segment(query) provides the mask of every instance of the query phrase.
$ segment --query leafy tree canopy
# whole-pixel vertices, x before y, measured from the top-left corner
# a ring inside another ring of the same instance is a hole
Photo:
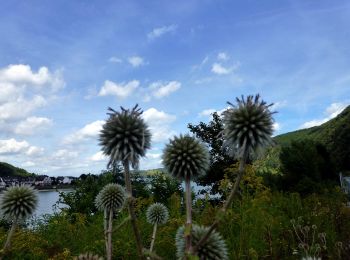
[[[221,134],[223,129],[223,124],[222,119],[216,111],[212,115],[212,120],[208,123],[201,122],[197,125],[192,124],[188,124],[188,127],[193,134],[198,138],[208,145],[209,149],[210,157],[210,167],[206,174],[195,181],[202,186],[212,185],[211,193],[218,193],[219,181],[223,179],[224,175],[224,169],[236,162],[232,157],[228,156],[222,148],[223,144],[223,138]]]

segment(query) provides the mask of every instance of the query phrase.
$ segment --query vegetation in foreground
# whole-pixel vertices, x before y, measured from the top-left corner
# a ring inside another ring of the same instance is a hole
[[[109,166],[115,170],[96,177],[89,175],[79,183],[77,189],[69,194],[62,194],[61,199],[69,207],[54,215],[34,221],[29,229],[18,229],[14,232],[11,250],[2,250],[3,259],[69,259],[85,252],[89,252],[112,259],[160,258],[167,259],[183,258],[188,259],[298,259],[302,258],[345,259],[350,257],[350,211],[346,204],[348,198],[334,185],[336,169],[346,169],[346,163],[337,161],[323,143],[307,140],[299,140],[281,147],[271,148],[265,156],[255,161],[253,155],[262,147],[269,143],[272,132],[272,120],[268,105],[257,97],[249,96],[240,100],[223,114],[222,142],[226,151],[233,155],[231,164],[224,168],[223,178],[203,179],[217,191],[218,198],[193,197],[189,181],[193,177],[199,176],[204,169],[199,165],[206,165],[206,150],[195,138],[188,136],[175,137],[166,148],[163,159],[168,172],[187,183],[184,196],[178,181],[163,173],[155,174],[146,180],[130,174],[129,166],[135,167],[150,143],[147,127],[139,118],[141,112],[137,107],[119,112],[112,110],[100,138],[105,153],[110,156]],[[119,213],[115,210],[123,205],[119,191],[116,196],[109,194],[105,196],[100,195],[112,181],[126,186],[126,204]],[[148,212],[161,200],[164,205],[151,216]],[[8,227],[4,221],[0,235],[0,239],[4,240]],[[165,215],[170,218],[166,224],[158,226]],[[211,153],[209,167],[216,167]],[[102,196],[108,199],[108,203],[101,203]],[[216,142],[208,138],[209,143],[209,147]],[[161,190],[166,191],[168,196],[162,196]],[[118,164],[123,164],[123,171],[119,169]],[[203,130],[198,127],[190,130]]]

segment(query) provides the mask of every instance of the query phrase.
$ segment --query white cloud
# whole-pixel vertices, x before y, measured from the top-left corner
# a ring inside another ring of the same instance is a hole
[[[206,109],[202,111],[198,114],[200,117],[205,117],[209,116],[215,112],[217,111],[214,109]]]
[[[86,125],[82,128],[70,135],[64,138],[63,142],[66,144],[75,144],[80,143],[93,138],[96,138],[102,129],[102,125],[106,122],[101,120],[98,120]]]
[[[34,117],[29,117],[23,121],[22,121],[15,127],[14,132],[17,134],[27,135],[31,135],[39,132],[51,126],[52,126],[52,120],[48,118],[42,117],[38,117],[32,116]]]
[[[287,105],[287,101],[285,100],[281,101],[280,101],[273,103],[273,106],[272,104],[271,109],[272,111],[276,111],[281,108],[285,107]]]
[[[230,74],[232,70],[232,68],[226,68],[222,65],[219,63],[214,63],[212,66],[212,67],[211,71],[216,74],[221,75]]]
[[[108,157],[104,155],[102,151],[99,151],[89,158],[90,160],[96,162],[105,161],[109,158]]]
[[[309,128],[320,125],[326,122],[335,117],[339,114],[346,108],[348,104],[342,103],[332,103],[331,105],[327,107],[325,112],[325,116],[324,118],[311,120],[304,123],[299,127],[301,128]]]
[[[38,87],[42,87],[46,86],[53,90],[56,90],[63,87],[65,84],[60,71],[57,71],[53,73],[50,72],[47,67],[41,67],[36,73],[32,71],[31,67],[28,65],[19,64],[17,65],[10,65],[6,68],[0,69],[0,83],[11,83],[17,85],[29,86]]]
[[[47,67],[42,67],[37,70],[39,71],[33,71],[29,65],[18,64],[16,65],[10,65],[0,69],[0,118],[5,124],[10,121],[13,122],[27,117],[37,109],[47,105],[49,97],[56,91],[64,87],[65,83],[63,79],[61,71],[50,72]]]
[[[112,63],[122,63],[122,59],[121,59],[117,57],[113,56],[109,58],[108,61]]]
[[[22,166],[23,167],[32,167],[36,165],[34,162],[30,161],[27,161],[23,163]]]
[[[134,67],[138,67],[142,65],[145,65],[144,59],[142,57],[138,56],[132,56],[128,58],[128,62]]]
[[[17,141],[16,139],[12,138],[10,139],[0,140],[0,154],[6,155],[23,154],[30,156],[35,156],[40,155],[43,153],[44,149],[36,146],[30,146],[30,144],[26,141],[25,140],[21,141]]]
[[[219,52],[221,53],[218,53],[217,58],[219,60],[225,61],[229,59],[229,55],[228,57],[227,53],[223,52]]]
[[[273,125],[273,130],[276,132],[280,130],[281,129],[281,125],[279,123],[275,122]]]
[[[148,39],[152,40],[161,36],[167,33],[169,33],[175,31],[177,29],[177,25],[172,25],[168,26],[164,26],[156,28],[154,28],[151,32],[147,34]]]
[[[119,98],[123,99],[131,95],[138,87],[140,83],[136,80],[133,80],[129,82],[125,83],[117,83],[107,80],[106,80],[100,90],[98,94],[100,96],[104,96],[113,95]]]
[[[168,114],[163,111],[160,111],[154,108],[150,108],[143,112],[142,116],[149,126],[152,134],[152,141],[156,142],[160,142],[168,140],[171,137],[175,134],[175,131],[171,131],[170,124],[176,120],[176,116]]]
[[[155,82],[150,85],[150,88],[154,97],[159,99],[170,95],[172,93],[176,91],[180,88],[181,88],[181,83],[177,81],[171,81],[169,82],[164,84],[161,82]]]
[[[44,97],[38,95],[30,99],[18,98],[18,99],[7,102],[1,105],[0,106],[0,119],[6,120],[13,119],[19,119],[27,117],[28,115],[38,108],[45,106],[47,102]]]

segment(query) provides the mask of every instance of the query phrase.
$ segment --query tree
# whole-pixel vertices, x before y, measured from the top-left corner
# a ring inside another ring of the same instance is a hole
[[[227,154],[227,153],[223,147],[223,137],[222,132],[224,128],[222,119],[216,111],[212,115],[212,120],[207,124],[201,121],[198,125],[188,124],[188,127],[195,136],[200,139],[209,146],[210,161],[210,165],[209,169],[206,174],[197,178],[196,182],[201,185],[205,186],[208,185],[212,185],[211,193],[215,194],[219,192],[219,182],[223,179],[224,175],[224,169],[228,167],[232,164],[236,162],[236,160]]]
[[[289,145],[281,147],[280,159],[282,167],[282,185],[281,189],[291,191],[298,192],[302,194],[307,194],[320,191],[321,186],[331,180],[336,181],[337,177],[334,169],[334,165],[328,152],[325,146],[319,143],[306,139],[307,140],[294,141]]]
[[[234,197],[237,191],[245,169],[245,165],[248,159],[253,156],[258,149],[272,143],[271,136],[273,132],[273,122],[272,113],[269,109],[272,104],[267,105],[265,101],[261,100],[259,95],[254,96],[250,95],[245,99],[243,95],[241,99],[236,98],[236,106],[229,102],[228,103],[231,107],[225,111],[223,120],[224,126],[223,134],[224,140],[224,148],[231,153],[231,155],[239,160],[239,167],[238,174],[233,187],[221,210],[213,224],[210,227],[205,234],[193,248],[193,252],[197,253],[201,246],[205,244],[219,223],[222,215],[225,214],[228,208],[232,203]]]
[[[100,143],[103,153],[109,157],[108,167],[114,167],[120,163],[123,165],[126,190],[128,197],[128,207],[132,226],[136,241],[138,254],[141,259],[143,256],[143,248],[141,236],[136,221],[136,216],[134,210],[134,199],[132,193],[132,187],[130,177],[130,164],[133,168],[137,168],[141,157],[145,156],[146,150],[150,148],[151,142],[151,134],[147,125],[141,117],[143,111],[137,105],[131,109],[132,110],[121,107],[121,111],[116,111],[110,108],[108,113],[109,117],[103,127],[100,133]]]

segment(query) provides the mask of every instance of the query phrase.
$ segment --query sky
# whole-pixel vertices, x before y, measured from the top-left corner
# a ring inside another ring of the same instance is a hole
[[[98,173],[106,169],[107,158],[102,154],[98,141],[99,132],[107,117],[107,108],[130,108],[137,104],[143,109],[143,117],[152,131],[152,146],[140,163],[141,170],[161,167],[161,155],[165,144],[175,135],[188,133],[187,123],[209,122],[211,113],[227,108],[227,101],[234,102],[236,97],[259,93],[267,103],[274,103],[275,135],[321,124],[339,114],[350,102],[350,1],[296,0],[291,1],[213,0],[144,1],[129,0],[97,1],[10,1],[0,0],[0,160],[39,174],[46,174],[50,176],[78,176],[84,173]]]

